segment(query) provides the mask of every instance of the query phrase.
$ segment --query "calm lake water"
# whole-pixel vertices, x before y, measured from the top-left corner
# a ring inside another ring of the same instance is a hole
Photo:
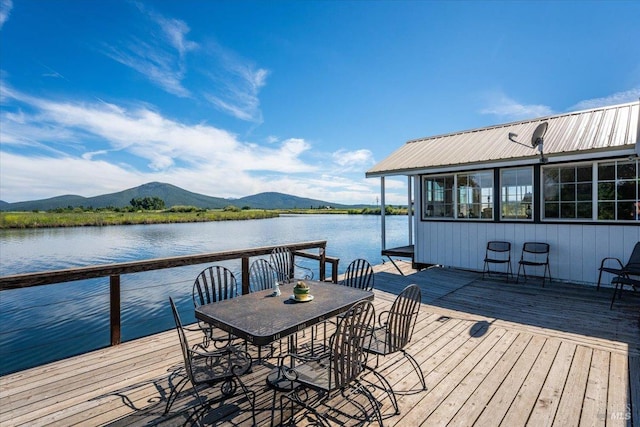
[[[340,215],[288,215],[273,219],[180,224],[139,225],[28,230],[0,230],[0,275],[45,271],[65,268],[185,255],[316,240],[327,240],[327,255],[340,258],[340,274],[353,258],[365,258],[373,264],[382,263],[380,216]],[[109,345],[109,278],[88,280],[0,292],[0,375],[28,368]],[[192,281],[205,266],[198,265],[122,276],[122,339],[126,341],[170,329],[174,326],[168,302],[169,295],[177,300],[184,322],[194,321],[191,294]],[[406,245],[407,241],[407,216],[390,216],[386,224],[388,247]],[[231,269],[240,281],[240,260],[221,263]],[[317,262],[300,259],[300,263],[316,270],[317,278]]]

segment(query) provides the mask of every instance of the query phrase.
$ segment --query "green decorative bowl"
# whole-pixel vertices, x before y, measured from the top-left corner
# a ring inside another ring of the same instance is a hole
[[[294,286],[293,291],[295,299],[300,300],[305,300],[308,298],[309,292],[310,291],[309,287],[302,287]]]

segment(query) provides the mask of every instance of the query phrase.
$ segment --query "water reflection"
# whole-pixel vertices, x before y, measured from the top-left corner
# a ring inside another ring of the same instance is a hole
[[[43,271],[82,266],[202,253],[305,241],[327,240],[327,255],[340,258],[340,274],[353,258],[365,258],[373,264],[381,263],[380,217],[352,215],[293,215],[261,220],[198,223],[69,228],[37,230],[0,230],[0,275]],[[0,292],[0,375],[109,345],[109,277],[61,284]],[[205,266],[199,265],[121,276],[122,338],[128,340],[156,333],[174,327],[167,297],[174,296],[184,322],[194,321],[191,291],[194,278]],[[387,246],[407,245],[407,217],[387,217]],[[240,259],[220,263],[233,271],[240,281]],[[317,278],[317,262],[301,258],[300,263],[312,269]]]

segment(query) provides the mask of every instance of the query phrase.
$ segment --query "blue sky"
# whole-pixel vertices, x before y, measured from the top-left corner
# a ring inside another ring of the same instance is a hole
[[[269,190],[341,203],[375,203],[380,191],[379,179],[365,179],[366,170],[411,139],[639,99],[640,93],[640,1],[543,2],[383,1],[158,1],[0,0],[0,199],[11,202],[74,194],[88,197],[127,189],[152,181],[167,182],[191,191],[218,197],[241,197]],[[387,204],[406,203],[406,179],[387,180]]]

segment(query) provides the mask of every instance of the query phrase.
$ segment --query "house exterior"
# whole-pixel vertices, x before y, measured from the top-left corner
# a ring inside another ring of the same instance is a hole
[[[408,198],[415,210],[409,217],[409,244],[413,246],[413,263],[427,265],[435,264],[482,271],[487,241],[492,240],[511,241],[512,266],[516,272],[523,243],[531,241],[550,243],[550,266],[553,279],[582,283],[597,283],[599,262],[607,256],[628,259],[635,243],[640,241],[640,101],[623,104],[411,140],[366,172],[366,177],[380,177],[383,205],[385,188],[384,178],[390,176],[407,176],[409,192]],[[386,250],[383,221],[383,255]]]

